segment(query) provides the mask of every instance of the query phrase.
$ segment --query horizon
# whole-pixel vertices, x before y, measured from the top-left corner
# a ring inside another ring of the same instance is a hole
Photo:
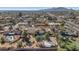
[[[29,11],[34,10],[40,10],[53,8],[58,8],[56,7],[0,7],[0,10],[28,10],[26,11],[31,10]],[[64,7],[64,8],[76,10],[79,10],[79,7]]]

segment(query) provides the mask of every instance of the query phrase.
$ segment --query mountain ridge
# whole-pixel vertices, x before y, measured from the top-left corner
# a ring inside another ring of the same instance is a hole
[[[56,8],[44,9],[40,11],[53,11],[51,12],[55,11],[53,12],[58,11],[75,11],[73,9],[69,9],[64,7],[56,7]]]

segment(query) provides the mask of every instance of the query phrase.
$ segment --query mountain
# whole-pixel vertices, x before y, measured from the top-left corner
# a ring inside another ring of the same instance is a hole
[[[64,11],[72,11],[74,10],[62,7],[58,7],[54,8],[44,9],[42,11],[48,12],[46,11],[53,12],[53,11],[56,12],[54,11],[58,12],[61,11],[59,12]]]

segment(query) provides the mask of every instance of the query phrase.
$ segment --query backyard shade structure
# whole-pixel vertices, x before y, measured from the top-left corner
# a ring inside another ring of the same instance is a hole
[[[78,35],[72,32],[61,32],[59,33],[63,36],[69,36],[78,37]]]
[[[9,41],[13,41],[14,39],[14,33],[13,33],[8,32],[4,34],[7,40]]]
[[[21,36],[21,31],[7,31],[5,32],[4,33],[4,37],[7,39],[5,40],[12,41],[13,41],[17,39]]]
[[[21,31],[8,31],[4,32],[4,36],[5,34],[6,36],[9,35],[21,35]]]

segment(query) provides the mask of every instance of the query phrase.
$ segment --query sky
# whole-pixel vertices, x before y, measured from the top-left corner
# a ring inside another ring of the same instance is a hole
[[[51,8],[53,7],[0,7],[0,10],[38,10]],[[65,7],[69,9],[79,10],[79,7]]]
[[[46,9],[50,7],[0,7],[0,10],[37,10]]]

